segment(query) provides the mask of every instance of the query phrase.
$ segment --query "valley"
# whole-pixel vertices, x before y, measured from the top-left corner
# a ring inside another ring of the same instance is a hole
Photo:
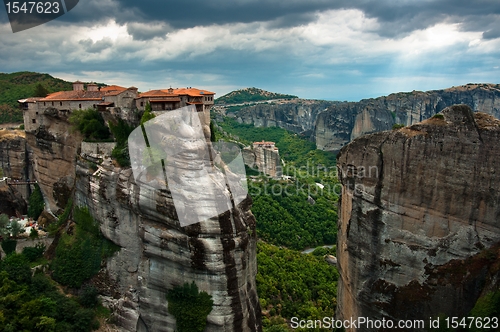
[[[188,312],[190,295],[206,299],[207,315],[202,308],[192,319],[199,331],[324,331],[328,328],[291,329],[292,317],[316,321],[330,316],[345,319],[362,316],[382,320],[443,318],[457,316],[498,317],[500,268],[499,234],[500,196],[497,167],[500,121],[499,86],[494,84],[471,84],[437,91],[397,93],[356,103],[311,100],[249,88],[220,97],[210,112],[197,110],[201,123],[184,129],[203,128],[198,141],[208,145],[225,141],[256,158],[254,143],[269,145],[274,154],[263,153],[260,162],[267,163],[272,159],[272,176],[247,163],[245,167],[249,195],[236,203],[236,190],[217,174],[211,177],[232,205],[228,210],[204,221],[181,227],[178,207],[168,179],[161,189],[144,187],[135,178],[126,139],[134,128],[165,113],[156,113],[147,105],[140,111],[133,107],[104,107],[97,111],[48,109],[25,128],[0,132],[0,162],[3,176],[16,180],[38,179],[40,197],[9,186],[0,189],[2,214],[28,214],[44,226],[51,235],[43,257],[34,257],[31,263],[43,270],[28,279],[30,265],[24,252],[7,256],[0,265],[1,285],[12,285],[0,291],[0,320],[12,320],[10,329],[46,324],[47,330],[62,331],[81,317],[84,332],[108,324],[123,331],[173,331],[182,320],[167,307],[167,297],[177,293],[180,312]],[[46,76],[21,74],[8,77],[27,84],[20,91],[48,82]],[[58,315],[49,309],[74,297],[72,317]],[[12,294],[20,294],[24,286],[33,291],[30,303],[11,301]],[[188,205],[203,212],[210,208],[199,192]],[[192,163],[178,158],[178,177],[188,176]],[[171,102],[175,98],[157,89],[159,103]],[[38,305],[41,315],[27,315],[28,307]],[[27,277],[16,280],[13,268],[19,268]],[[225,168],[214,153],[214,168]],[[33,207],[41,205],[41,210],[32,216]],[[9,305],[25,309],[14,312]],[[374,329],[360,328],[351,331],[369,331]],[[125,88],[118,93],[135,92]],[[48,85],[47,91],[60,86]]]

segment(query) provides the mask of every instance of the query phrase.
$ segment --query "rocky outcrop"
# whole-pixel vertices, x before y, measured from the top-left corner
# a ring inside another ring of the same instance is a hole
[[[24,131],[18,130],[0,130],[0,169],[2,170],[3,176],[9,178],[13,181],[23,181],[34,178],[33,169],[31,161],[32,156],[26,140]],[[0,213],[6,213],[10,215],[22,214],[26,213],[26,203],[32,190],[26,185],[15,185],[7,187],[3,187],[0,194]]]
[[[23,180],[30,175],[29,162],[29,154],[27,157],[27,146],[24,131],[18,130],[0,130],[0,167],[3,172],[3,176],[19,180]]]
[[[5,181],[0,181],[0,214],[6,214],[9,216],[19,216],[23,215],[27,213],[27,204],[25,199],[21,193],[10,185],[9,187]]]
[[[250,211],[251,201],[249,197],[237,206],[233,206],[232,210],[203,222],[184,227],[180,226],[170,191],[147,189],[136,185],[131,169],[116,168],[108,158],[94,174],[89,170],[85,160],[81,160],[77,165],[76,204],[89,207],[91,212],[101,224],[101,230],[106,237],[121,247],[120,251],[108,260],[106,271],[108,283],[113,285],[115,299],[107,299],[113,308],[117,324],[127,331],[175,331],[175,319],[167,310],[166,292],[176,286],[194,281],[199,288],[212,296],[214,303],[212,312],[208,315],[206,331],[261,331],[260,307],[256,290],[256,244],[255,219]]]
[[[33,152],[33,162],[35,175],[46,202],[46,208],[54,213],[63,210],[74,187],[75,178],[76,158],[81,145],[82,137],[78,131],[72,130],[68,122],[68,112],[64,111],[59,111],[53,108],[48,108],[39,118],[40,122],[39,126],[35,131],[26,131],[26,138],[29,145]]]
[[[457,105],[446,109],[432,118],[402,129],[362,136],[356,139],[341,150],[338,159],[339,175],[344,188],[340,204],[337,259],[340,276],[337,314],[343,319],[366,317],[373,319],[422,319],[426,321],[441,314],[450,317],[466,317],[486,285],[494,279],[498,280],[498,269],[493,263],[499,254],[500,230],[500,171],[498,164],[500,156],[500,121],[485,113],[474,113],[467,105]],[[366,328],[358,328],[361,332],[371,330]]]
[[[46,208],[55,212],[64,208],[70,197],[74,194],[74,204],[87,207],[97,221],[104,236],[120,247],[119,251],[107,260],[101,271],[92,281],[105,297],[103,302],[111,308],[116,324],[124,331],[176,331],[175,317],[168,313],[166,296],[167,290],[194,281],[200,290],[212,295],[213,308],[207,319],[207,331],[261,331],[261,314],[256,287],[256,242],[255,219],[250,211],[251,201],[249,196],[238,204],[231,200],[232,209],[203,222],[181,227],[171,194],[167,187],[156,190],[137,186],[131,169],[122,169],[104,153],[109,153],[109,149],[87,148],[80,152],[82,137],[78,132],[71,131],[67,112],[48,108],[37,119],[37,129],[26,133],[27,141],[33,150],[34,172],[46,201]],[[125,112],[114,118],[115,108],[102,114],[107,121],[116,121],[118,117],[128,120],[135,116]],[[233,193],[226,189],[226,183],[224,179],[217,184],[226,197],[233,197]],[[201,210],[205,207],[201,199],[198,206],[190,200],[190,204]]]
[[[245,165],[256,171],[266,174],[274,178],[280,178],[282,175],[282,166],[281,159],[279,153],[279,149],[274,146],[274,143],[267,145],[269,146],[264,145],[259,142],[254,143],[253,148],[247,147],[242,150],[242,154]]]
[[[264,103],[244,108],[235,115],[238,121],[248,124],[252,124],[257,127],[280,127],[296,133],[301,133],[310,136],[315,126],[317,115],[335,103],[336,102],[296,99],[287,101],[283,101],[279,103]]]

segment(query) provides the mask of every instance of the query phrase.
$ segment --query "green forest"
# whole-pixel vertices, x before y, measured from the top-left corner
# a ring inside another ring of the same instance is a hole
[[[257,88],[254,87],[250,88],[242,89],[233,91],[225,95],[220,97],[215,100],[215,104],[229,104],[244,103],[260,101],[278,99],[294,99],[299,97],[292,95],[268,92]]]
[[[249,125],[241,124],[230,118],[225,118],[223,122],[216,123],[223,129],[215,133],[216,139],[238,141],[245,145],[262,140],[275,142],[285,163],[283,173],[289,175],[288,179],[271,179],[262,174],[256,178],[248,180],[249,193],[253,200],[252,212],[256,218],[256,226],[259,239],[257,261],[258,266],[257,285],[262,308],[264,332],[282,332],[291,330],[287,324],[291,317],[300,317],[304,319],[319,319],[333,316],[336,303],[336,297],[338,273],[335,267],[326,263],[323,256],[327,254],[336,255],[335,248],[327,249],[319,246],[336,244],[337,236],[337,205],[340,189],[336,174],[336,156],[329,152],[317,150],[314,143],[298,135],[277,127],[259,128]],[[302,254],[301,249],[319,247],[310,254]],[[249,170],[248,175],[260,174],[254,170]]]
[[[0,263],[0,332],[34,331],[53,332],[86,332],[100,328],[99,318],[108,318],[111,312],[99,303],[97,289],[87,282],[100,270],[101,260],[112,255],[120,249],[101,236],[97,222],[92,218],[86,208],[73,207],[70,199],[67,207],[57,223],[60,227],[56,235],[55,255],[47,253],[45,246],[39,243],[23,248],[22,253],[15,253],[16,240],[14,236],[9,239],[3,231],[2,247],[7,254]],[[71,228],[72,236],[63,231],[73,209],[72,218],[74,224]],[[6,250],[5,242],[14,243],[10,250]],[[9,219],[4,214],[0,219]],[[60,290],[65,289],[69,296]]]
[[[301,250],[307,247],[313,247],[336,243],[337,202],[340,192],[340,186],[336,176],[335,155],[329,152],[317,150],[314,143],[278,127],[260,128],[238,123],[232,119],[226,118],[224,122],[218,123],[226,133],[231,135],[246,145],[263,140],[275,142],[285,163],[283,173],[289,175],[290,179],[276,180],[262,176],[257,180],[248,180],[249,192],[253,199],[252,211],[257,220],[257,233],[259,237],[269,243],[297,250]],[[217,132],[215,137],[224,138],[224,133]]]
[[[257,127],[247,124],[241,124],[231,118],[225,118],[223,122],[217,124],[222,127],[224,131],[237,137],[237,140],[246,145],[263,140],[275,142],[277,147],[279,148],[280,156],[284,159],[286,163],[297,167],[309,165],[316,167],[318,166],[333,169],[336,164],[336,155],[330,152],[316,149],[315,143],[304,138],[299,135],[278,127]],[[217,133],[221,136],[217,138],[223,138],[221,133]]]
[[[257,235],[269,243],[297,250],[302,250],[308,247],[315,247],[327,244],[335,244],[337,233],[336,220],[337,222],[336,201],[323,194],[319,194],[320,190],[314,185],[297,190],[297,184],[271,180],[264,183],[250,183],[249,187],[253,201],[252,212],[255,216],[257,221]],[[309,196],[314,200],[314,205],[310,201]],[[312,194],[313,189],[318,194]]]
[[[259,241],[257,258],[258,266],[258,273],[256,278],[259,297],[263,313],[263,321],[264,331],[288,331],[286,320],[292,317],[300,317],[304,319],[320,319],[333,316],[336,303],[337,284],[338,274],[335,267],[325,262],[322,256],[326,251],[318,250],[310,254],[303,254],[296,251],[278,247]]]

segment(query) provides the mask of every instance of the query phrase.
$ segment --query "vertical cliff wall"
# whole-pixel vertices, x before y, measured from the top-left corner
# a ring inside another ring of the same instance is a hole
[[[3,176],[19,180],[26,179],[26,176],[32,174],[28,164],[31,156],[27,150],[26,137],[24,131],[18,130],[0,130],[0,167],[3,172]]]
[[[462,317],[467,316],[486,284],[499,276],[492,263],[499,253],[495,246],[500,240],[500,169],[498,165],[500,158],[500,121],[485,113],[474,113],[466,104],[447,108],[439,115],[409,127],[359,137],[343,148],[338,156],[339,175],[344,188],[340,204],[338,243],[338,266],[340,275],[337,314],[343,319],[366,317],[373,319],[427,319],[440,315]]]
[[[77,166],[76,203],[82,206],[88,206],[96,219],[100,221],[103,235],[121,247],[120,251],[107,262],[107,282],[111,288],[116,287],[112,302],[119,325],[127,331],[175,331],[175,319],[167,310],[166,292],[175,286],[194,281],[201,291],[205,291],[213,297],[213,309],[209,316],[206,331],[261,331],[261,316],[255,282],[256,268],[256,244],[255,219],[250,211],[251,201],[249,197],[230,211],[206,221],[184,227],[180,226],[170,191],[148,190],[135,184],[131,169],[116,168],[108,158],[94,174],[87,167],[86,160],[81,160]]]
[[[279,154],[279,150],[273,146],[269,148],[254,144],[253,150],[248,147],[243,149],[242,152],[244,163],[251,168],[268,175],[274,178],[278,178],[282,176],[282,171],[281,158]]]
[[[26,133],[26,139],[33,152],[34,173],[46,200],[46,208],[55,213],[64,208],[69,198],[74,194],[74,203],[79,206],[87,206],[97,221],[104,236],[121,248],[105,265],[93,281],[106,297],[106,304],[112,308],[116,323],[124,331],[175,332],[175,319],[167,310],[166,292],[176,286],[194,281],[200,290],[210,294],[214,302],[212,310],[207,319],[207,331],[261,331],[261,312],[256,289],[256,244],[255,219],[250,211],[251,201],[249,197],[228,211],[205,222],[184,227],[180,226],[170,191],[145,189],[136,185],[131,169],[121,169],[109,157],[92,155],[88,150],[81,151],[82,135],[70,129],[67,112],[47,107],[36,119],[35,129]],[[109,120],[131,115],[106,113],[104,117]],[[218,187],[227,188],[224,179],[219,179]],[[198,202],[203,208],[203,200]]]
[[[269,104],[265,103],[245,108],[240,111],[236,115],[239,121],[248,124],[252,124],[257,127],[280,127],[298,133],[305,133],[310,135],[315,126],[317,115],[335,103],[334,102],[314,100],[295,99],[277,104]]]
[[[27,144],[24,131],[16,130],[0,130],[0,167],[2,170],[3,176],[9,178],[13,181],[17,180],[21,181],[29,179],[33,179],[33,168],[31,162],[31,155]],[[30,189],[27,185],[13,185],[9,187],[5,181],[0,187],[0,213],[5,213],[11,216],[23,214],[27,213],[27,206],[26,201],[29,199]]]
[[[65,207],[74,187],[75,177],[76,157],[80,148],[82,137],[78,131],[72,130],[68,120],[69,115],[67,111],[60,111],[49,107],[40,114],[36,120],[38,125],[31,131],[26,131],[26,138],[29,145],[33,152],[33,164],[35,177],[45,198],[46,205],[46,209],[56,213]]]

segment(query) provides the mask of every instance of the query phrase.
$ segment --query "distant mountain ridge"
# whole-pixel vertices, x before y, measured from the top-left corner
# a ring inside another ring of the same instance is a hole
[[[261,101],[279,99],[293,99],[298,98],[297,96],[266,91],[255,87],[251,87],[233,91],[225,95],[220,97],[215,100],[215,104],[219,105],[230,104],[235,104],[249,102]]]
[[[445,108],[457,104],[466,104],[474,110],[488,113],[500,119],[500,84],[471,83],[440,90],[401,92],[375,98],[365,99],[358,102],[330,102],[299,99],[284,103],[264,104],[244,107],[233,113],[238,121],[260,127],[271,127],[276,126],[303,134],[316,142],[317,148],[330,151],[337,151],[353,139],[362,135],[391,129],[394,124],[401,124],[407,126],[420,122],[431,117]]]

